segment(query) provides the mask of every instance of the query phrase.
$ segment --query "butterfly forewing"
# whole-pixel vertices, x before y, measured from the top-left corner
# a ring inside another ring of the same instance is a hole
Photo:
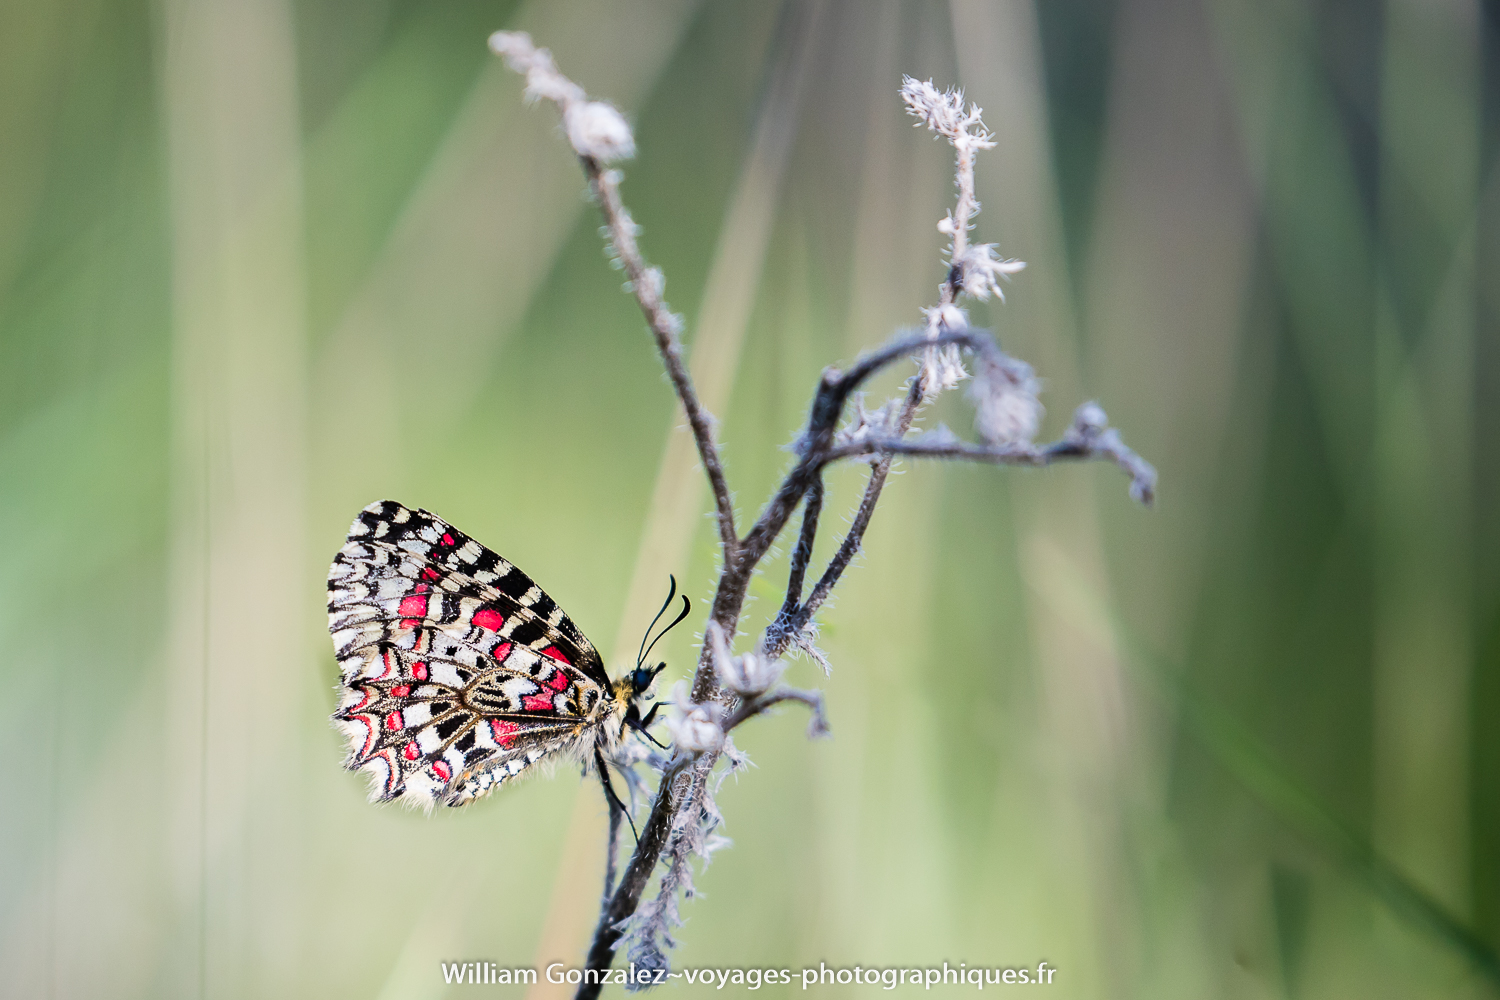
[[[342,698],[333,719],[349,740],[348,768],[366,770],[372,778],[372,799],[404,799],[427,806],[440,799],[456,805],[472,800],[551,754],[571,748],[599,717],[609,683],[596,650],[555,603],[516,567],[431,514],[385,500],[367,507],[356,521],[328,576],[330,627],[342,672]]]
[[[330,625],[340,657],[353,648],[348,641],[379,630],[380,624],[415,619],[461,631],[471,626],[490,627],[504,639],[539,650],[555,645],[564,657],[606,687],[609,682],[597,651],[560,608],[523,571],[434,515],[387,500],[369,505],[353,523],[347,542],[334,561],[329,575]],[[343,634],[350,627],[359,632]]]

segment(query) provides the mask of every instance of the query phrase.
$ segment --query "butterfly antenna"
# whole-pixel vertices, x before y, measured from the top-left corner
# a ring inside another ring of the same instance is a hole
[[[638,668],[642,664],[649,649],[646,644],[652,630],[671,604],[676,595],[675,576],[669,574],[670,587],[668,596],[661,608],[651,622],[643,636],[641,648],[638,654],[637,664]]]
[[[682,599],[684,604],[683,609],[671,623],[662,630],[644,651],[638,663],[643,663],[657,642],[686,618],[691,610],[691,604],[687,596],[683,595]]]

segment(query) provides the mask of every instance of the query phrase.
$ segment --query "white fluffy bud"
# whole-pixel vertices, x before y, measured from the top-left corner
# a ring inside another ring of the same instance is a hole
[[[564,113],[564,128],[570,142],[577,153],[605,163],[632,157],[635,151],[632,131],[620,112],[607,103],[599,101],[568,104]]]
[[[770,659],[758,648],[737,657],[732,656],[722,628],[715,622],[710,622],[706,635],[717,677],[724,687],[743,697],[753,697],[769,689],[780,677],[787,666],[783,661]]]
[[[725,735],[715,717],[714,706],[692,703],[689,683],[680,680],[674,688],[671,708],[667,720],[667,725],[676,746],[691,752],[716,751],[723,746]]]
[[[783,661],[770,659],[758,650],[753,650],[737,657],[731,657],[724,661],[719,661],[718,677],[723,685],[743,697],[752,697],[767,691],[780,677],[787,666]]]

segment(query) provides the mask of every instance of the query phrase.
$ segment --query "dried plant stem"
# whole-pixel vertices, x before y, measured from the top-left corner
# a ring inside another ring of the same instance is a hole
[[[721,724],[724,731],[729,732],[747,720],[763,713],[778,704],[790,701],[797,701],[809,707],[814,712],[810,726],[814,735],[827,731],[823,695],[817,691],[810,691],[781,687],[741,702],[737,707],[727,714]]]
[[[732,557],[738,540],[732,500],[714,434],[714,421],[700,401],[690,374],[683,360],[678,317],[670,311],[662,297],[662,279],[659,271],[647,265],[635,239],[634,224],[619,197],[617,173],[603,168],[596,158],[584,155],[580,160],[609,231],[611,240],[639,306],[646,319],[675,392],[684,408],[714,499],[720,538],[726,560]]]
[[[848,372],[826,369],[819,383],[801,441],[801,456],[736,549],[736,557],[725,561],[709,616],[731,643],[736,632],[752,572],[807,493],[821,486],[821,471],[831,462],[856,453],[834,447],[834,430],[850,396],[880,370],[925,348],[956,345],[984,354],[999,355],[999,349],[985,332],[965,329],[940,331],[935,337],[922,334],[899,338],[858,360]],[[634,914],[662,852],[675,808],[682,763],[665,770],[650,816],[629,866],[600,923],[585,968],[600,970],[610,967],[622,932],[616,924]],[[718,703],[726,696],[717,680],[710,646],[704,644],[691,689],[693,702]],[[698,795],[719,754],[707,749],[694,758],[693,795]],[[858,535],[851,529],[855,542],[845,541],[849,551],[843,562],[831,566],[831,585],[856,550]],[[578,1000],[589,1000],[598,994],[599,985],[584,983],[577,993]],[[1084,457],[1059,450],[1057,457]],[[1050,459],[1040,458],[1024,464],[1046,464]],[[867,513],[863,523],[855,526],[861,533],[870,518]]]
[[[891,457],[882,457],[871,470],[864,492],[852,522],[837,550],[805,601],[798,604],[787,604],[779,616],[774,638],[767,648],[768,654],[779,656],[807,627],[859,550],[892,465]]]
[[[818,478],[809,490],[804,502],[802,528],[791,558],[788,582],[781,614],[786,615],[795,610],[801,600],[807,567],[810,561],[821,512],[824,490],[822,479]]]
[[[601,904],[601,910],[606,906],[613,895],[618,868],[618,854],[619,836],[624,816],[623,809],[613,802],[609,802],[609,829],[607,843],[606,866]]]
[[[956,168],[955,173],[956,182],[959,192],[952,215],[952,228],[949,258],[952,263],[947,277],[940,287],[940,305],[955,305],[962,288],[962,261],[968,249],[968,235],[971,217],[975,214],[978,204],[975,194],[974,171],[974,149],[966,144],[958,147],[955,153]]]
[[[800,585],[794,598],[791,592],[772,631],[771,655],[778,655],[805,630],[858,552],[890,472],[893,453],[887,452],[872,468],[851,526],[807,600],[798,605],[801,598]],[[928,339],[938,335],[949,316],[943,308],[955,306],[963,290],[963,262],[968,251],[968,234],[979,204],[975,195],[974,164],[975,144],[970,142],[955,143],[955,181],[958,192],[950,223],[949,271],[939,288],[939,306],[929,312]],[[929,390],[927,369],[925,365],[912,379],[896,422],[895,436],[899,438],[910,430]]]
[[[768,634],[767,655],[779,656],[802,635],[860,549],[863,537],[869,525],[889,474],[893,459],[886,454],[872,468],[853,520],[837,550],[805,601],[796,603],[790,590],[783,608]],[[897,423],[897,434],[904,434],[909,430],[925,393],[923,375],[919,372],[912,380]],[[800,586],[796,594],[797,601],[801,601]]]
[[[797,701],[811,709],[810,736],[827,733],[822,693],[773,685],[781,670],[778,656],[793,644],[823,661],[811,640],[813,619],[861,547],[896,455],[1028,466],[1097,458],[1113,461],[1131,477],[1131,495],[1150,503],[1156,472],[1123,442],[1094,403],[1083,404],[1062,439],[1043,447],[1031,443],[1041,413],[1029,367],[1001,352],[989,333],[969,328],[960,300],[1000,294],[999,281],[1024,265],[995,257],[992,244],[972,245],[967,234],[979,206],[974,194],[974,153],[993,145],[975,106],[964,107],[962,94],[906,79],[900,92],[910,112],[955,147],[956,203],[938,228],[949,235],[949,268],[923,330],[897,338],[858,359],[847,371],[825,368],[813,393],[805,426],[796,443],[796,459],[747,532],[740,537],[711,416],[702,405],[682,356],[681,319],[666,306],[662,273],[647,264],[636,241],[636,227],[619,195],[620,174],[606,164],[634,153],[633,137],[623,118],[609,105],[588,99],[582,88],[558,72],[547,50],[535,48],[525,34],[500,32],[491,37],[491,47],[527,78],[527,93],[554,101],[605,222],[610,247],[646,320],[678,400],[683,405],[714,499],[723,560],[692,685],[674,698],[673,754],[657,759],[661,780],[635,850],[616,884],[617,846],[623,810],[612,805],[603,905],[577,998],[592,1000],[601,989],[586,973],[609,969],[629,925],[638,954],[664,965],[679,894],[691,895],[691,857],[706,858],[713,845],[706,839],[719,820],[709,780],[721,755],[736,767],[743,761],[728,735],[734,728],[780,704]],[[752,576],[800,505],[803,513],[782,608],[753,651],[734,658],[731,652]],[[824,505],[824,471],[832,462],[873,455],[874,463],[849,530],[805,600],[802,596]],[[907,437],[924,403],[967,377],[959,352],[968,351],[976,363],[977,427],[983,443],[964,443],[945,431]],[[870,415],[859,402],[855,427],[838,428],[854,395],[875,374],[911,357],[920,363],[901,401]],[[665,852],[669,856],[657,898],[643,908],[642,897]]]
[[[635,851],[616,891],[603,908],[584,967],[599,971],[612,967],[616,948],[625,931],[619,925],[635,913],[666,843],[676,805],[685,789],[681,786],[685,780],[701,786],[716,761],[716,755],[706,754],[699,757],[678,753],[662,773],[657,795]],[[576,993],[577,1000],[591,1000],[599,994],[600,984],[584,982]]]
[[[835,449],[828,454],[829,461],[869,454],[895,455],[900,454],[922,457],[960,459],[998,465],[1045,466],[1060,460],[1076,460],[1106,458],[1112,460],[1126,472],[1135,475],[1144,463],[1133,451],[1123,445],[1116,436],[1106,441],[1104,435],[1099,440],[1087,441],[1071,436],[1041,447],[1028,444],[988,447],[955,440],[935,440],[887,438],[871,439]]]

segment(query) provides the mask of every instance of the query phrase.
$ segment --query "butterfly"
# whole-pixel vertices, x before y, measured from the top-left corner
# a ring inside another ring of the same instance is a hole
[[[347,768],[369,774],[372,801],[398,800],[425,808],[466,805],[545,761],[572,759],[596,770],[612,808],[624,808],[610,784],[606,763],[629,729],[645,734],[659,706],[642,715],[642,705],[664,663],[651,670],[642,663],[651,650],[644,641],[634,669],[612,681],[597,650],[554,601],[518,568],[433,514],[388,500],[371,504],[358,514],[328,576],[329,626],[341,672],[340,699],[331,719],[348,741]],[[687,616],[691,604],[684,595],[682,612],[667,630]],[[656,621],[676,596],[674,588]]]

